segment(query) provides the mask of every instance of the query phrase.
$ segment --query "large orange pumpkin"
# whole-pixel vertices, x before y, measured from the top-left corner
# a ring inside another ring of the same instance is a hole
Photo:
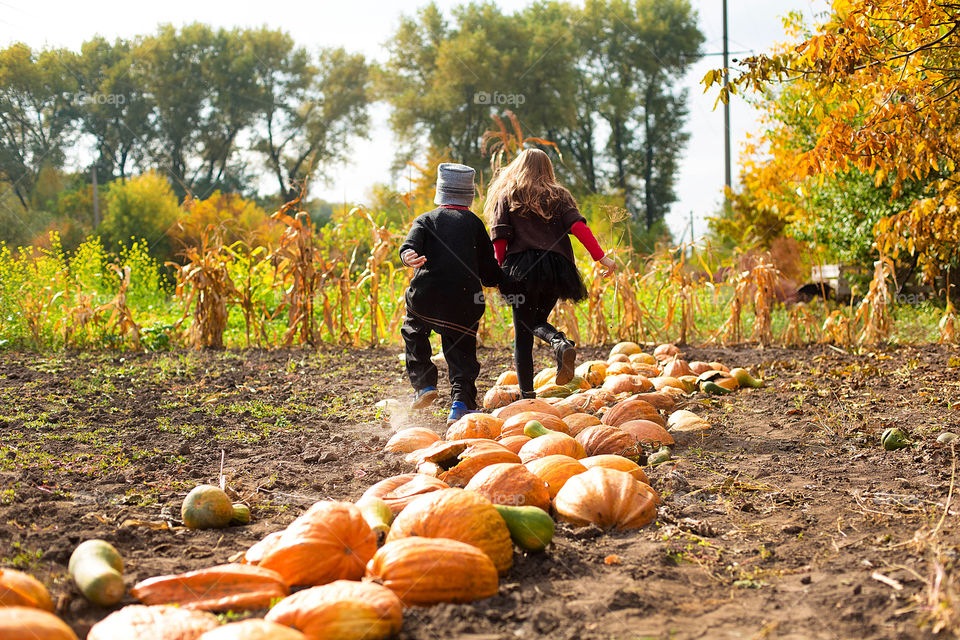
[[[635,438],[628,433],[616,427],[601,424],[588,427],[580,432],[575,439],[582,445],[588,456],[608,454],[619,455],[630,458],[638,458],[641,451]]]
[[[649,486],[637,481],[630,473],[601,467],[595,467],[569,479],[559,491],[554,501],[554,506],[559,518],[576,526],[596,525],[602,528],[630,529],[644,527],[656,518],[656,494]]]
[[[627,362],[615,362],[608,364],[605,374],[605,381],[613,377],[620,375],[635,375],[636,371],[631,363]]]
[[[508,370],[500,374],[497,379],[495,384],[498,386],[507,385],[519,385],[518,378],[516,371]]]
[[[663,427],[656,423],[648,420],[640,420],[630,420],[619,425],[619,429],[631,435],[636,441],[649,447],[657,448],[662,445],[675,445],[674,438]]]
[[[570,395],[559,399],[551,405],[558,411],[560,419],[564,419],[568,416],[574,413],[580,412],[581,408],[578,403],[570,402],[570,398],[574,395]]]
[[[527,398],[518,400],[493,411],[491,414],[505,421],[514,415],[526,411],[533,411],[543,413],[548,413],[559,417],[559,412],[548,403],[541,399],[537,398]]]
[[[444,489],[422,496],[413,501],[395,518],[387,537],[387,543],[405,538],[416,536],[430,538],[447,538],[460,541],[477,547],[488,555],[500,573],[505,573],[513,564],[513,547],[508,528],[490,501],[485,497],[475,492],[459,489]]]
[[[422,427],[412,427],[398,431],[392,436],[384,447],[384,451],[394,451],[404,453],[409,453],[426,447],[440,440],[440,436],[430,429]]]
[[[513,453],[518,453],[522,446],[531,440],[531,438],[525,435],[517,435],[515,436],[509,436],[505,438],[501,438],[498,442]]]
[[[428,475],[411,473],[394,476],[381,481],[368,488],[360,499],[372,497],[382,499],[390,508],[391,512],[395,515],[401,512],[409,502],[420,495],[441,489],[448,488],[447,484],[438,478]]]
[[[395,593],[388,588],[375,583],[339,580],[322,586],[313,587],[294,594],[277,603],[266,615],[265,620],[288,626],[303,632],[309,640],[379,640],[391,637],[400,631],[402,624],[402,603]]]
[[[626,399],[633,400],[641,400],[647,402],[657,409],[663,411],[669,412],[673,410],[676,405],[676,399],[672,393],[664,391],[651,391],[653,392],[640,393],[632,396]]]
[[[31,606],[1,606],[0,611],[0,637],[4,640],[77,640],[75,633],[59,618],[48,611]]]
[[[648,391],[653,389],[653,384],[645,376],[623,373],[625,374],[609,375],[603,383],[601,388],[614,394],[629,393],[638,393]]]
[[[644,419],[660,423],[663,419],[652,405],[642,400],[624,400],[611,407],[602,417],[601,422],[606,425],[617,426],[630,420]]]
[[[154,606],[130,605],[112,613],[92,627],[87,636],[87,640],[116,640],[120,639],[153,640],[195,640],[205,633],[218,627],[220,623],[214,614],[202,611],[184,609],[173,606],[160,605]]]
[[[365,565],[377,550],[377,539],[357,506],[346,502],[323,501],[314,504],[307,511],[292,522],[285,530],[263,549],[259,566],[278,572],[290,586],[310,586],[323,584],[339,579],[359,579],[363,574]]]
[[[486,413],[477,412],[468,414],[450,426],[445,435],[447,441],[478,438],[496,440],[500,435],[503,420]]]
[[[131,594],[146,605],[174,604],[184,608],[212,611],[240,610],[266,608],[274,598],[284,598],[290,591],[280,573],[262,567],[242,564],[226,564],[175,575],[154,577],[140,582],[133,587]]]
[[[581,363],[576,369],[575,374],[583,378],[591,387],[596,387],[603,383],[606,374],[608,363],[601,360],[592,360]]]
[[[603,455],[590,456],[579,460],[579,463],[586,469],[597,467],[607,468],[622,471],[629,473],[637,480],[648,485],[650,484],[649,480],[642,467],[632,460],[618,455],[611,455],[607,454]]]
[[[653,355],[656,360],[660,362],[663,362],[675,357],[682,355],[679,348],[672,344],[661,344],[654,349]]]
[[[490,500],[493,504],[515,506],[534,506],[549,512],[551,498],[545,481],[529,471],[524,465],[516,463],[500,463],[486,467],[478,472],[466,486],[467,490],[474,491]]]
[[[526,463],[535,459],[557,454],[578,458],[586,457],[586,453],[581,444],[572,437],[564,433],[552,433],[532,439],[521,448],[519,454],[520,461]]]
[[[596,425],[601,423],[600,419],[593,415],[588,413],[574,413],[567,416],[563,419],[568,426],[570,435],[576,436],[581,431],[587,427]]]
[[[507,406],[512,403],[521,399],[522,395],[519,385],[497,385],[489,389],[485,394],[483,400],[482,405],[485,410],[492,410]]]
[[[551,455],[532,460],[526,463],[527,469],[546,483],[551,501],[570,477],[585,472],[587,468],[576,459],[566,455]]]
[[[308,640],[306,635],[290,627],[260,619],[247,619],[237,622],[229,623],[207,632],[200,636],[197,640]]]
[[[514,415],[504,421],[501,430],[501,437],[507,437],[517,435],[523,435],[525,426],[529,421],[534,420],[539,421],[545,427],[553,431],[557,431],[563,433],[567,433],[569,429],[562,419],[556,415],[548,413],[542,412],[525,411]]]
[[[0,607],[31,607],[52,612],[54,608],[49,592],[43,584],[32,576],[17,570],[6,568],[8,569],[0,569]]]
[[[424,606],[443,602],[464,603],[496,595],[498,591],[498,571],[488,555],[474,546],[457,540],[442,538],[411,537],[389,541],[380,548],[367,566],[367,576],[393,591],[408,606]]]
[[[520,462],[519,456],[496,442],[490,441],[480,441],[466,448],[458,457],[458,463],[446,470],[439,473],[438,477],[452,487],[464,487],[478,471],[490,465],[498,463],[516,463]]]

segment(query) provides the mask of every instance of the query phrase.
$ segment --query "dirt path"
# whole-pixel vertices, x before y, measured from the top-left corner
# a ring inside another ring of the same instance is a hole
[[[689,349],[690,359],[717,359],[732,365],[761,367],[769,386],[720,398],[694,398],[694,409],[715,425],[708,436],[649,474],[665,500],[655,524],[639,532],[605,533],[560,527],[554,546],[544,555],[518,556],[497,597],[471,604],[408,610],[401,638],[868,638],[924,638],[938,622],[955,633],[960,627],[955,569],[960,541],[956,506],[943,518],[952,479],[953,451],[935,440],[942,430],[960,431],[960,354],[954,349],[932,346],[851,357],[820,347],[803,350]],[[396,350],[181,353],[121,356],[0,354],[0,565],[26,568],[52,588],[60,613],[80,634],[109,611],[90,606],[64,576],[70,551],[83,539],[97,536],[113,542],[126,557],[128,584],[150,576],[217,564],[293,519],[316,499],[355,499],[373,482],[408,469],[400,457],[379,451],[395,427],[375,403],[408,393]],[[229,484],[253,508],[254,524],[221,531],[171,529],[184,493],[197,483],[216,481],[222,450]],[[890,453],[879,447],[879,433],[889,425],[907,429],[919,444]],[[507,350],[482,350],[484,388],[510,363]],[[409,416],[403,424],[423,424],[443,433],[444,406],[429,415]],[[938,589],[931,578],[943,571]]]

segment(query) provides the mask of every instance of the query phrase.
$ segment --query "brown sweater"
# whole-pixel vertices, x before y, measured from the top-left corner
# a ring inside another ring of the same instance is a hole
[[[574,262],[574,256],[569,235],[571,226],[579,221],[586,222],[571,198],[556,209],[550,219],[546,220],[534,212],[518,210],[508,210],[506,199],[502,199],[496,203],[490,231],[493,241],[502,238],[507,240],[507,255],[533,249],[553,251]]]

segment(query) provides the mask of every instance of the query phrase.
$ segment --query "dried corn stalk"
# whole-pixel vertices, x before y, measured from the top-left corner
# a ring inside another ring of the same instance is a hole
[[[223,334],[227,324],[228,314],[227,303],[238,295],[227,267],[231,257],[222,243],[222,229],[208,225],[201,233],[201,243],[199,247],[189,247],[183,252],[187,262],[182,267],[168,262],[177,269],[176,297],[185,302],[185,314],[181,322],[192,312],[192,320],[187,332],[188,342],[195,348],[223,348]],[[129,267],[127,267],[126,281],[129,282]],[[121,290],[125,291],[126,287],[122,285]]]
[[[867,294],[858,306],[854,322],[858,324],[862,322],[863,326],[858,339],[859,344],[874,345],[886,339],[892,331],[892,322],[889,309],[891,301],[890,286],[894,278],[894,266],[892,260],[886,257],[882,257],[874,263],[875,269]]]

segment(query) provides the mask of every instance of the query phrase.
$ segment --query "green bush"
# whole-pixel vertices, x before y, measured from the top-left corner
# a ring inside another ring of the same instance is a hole
[[[173,259],[175,250],[170,231],[179,219],[181,212],[177,198],[167,180],[155,172],[149,172],[123,182],[118,180],[111,183],[108,190],[105,214],[102,222],[97,231],[111,250],[132,246],[139,238],[145,239],[149,255],[162,262]]]

